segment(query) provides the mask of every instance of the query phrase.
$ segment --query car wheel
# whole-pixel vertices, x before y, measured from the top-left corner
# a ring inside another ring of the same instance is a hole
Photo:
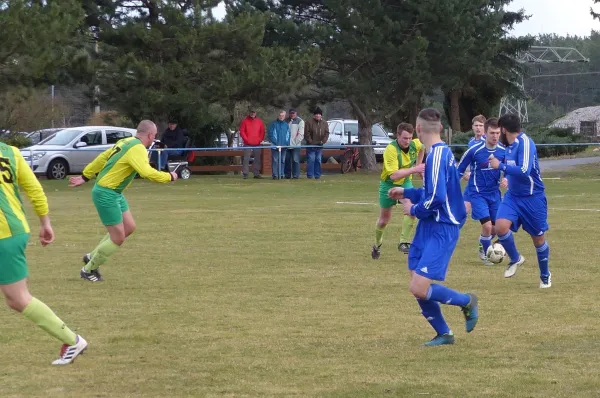
[[[67,177],[68,171],[68,165],[66,161],[62,159],[56,159],[51,161],[48,167],[47,174],[47,179],[63,179]]]

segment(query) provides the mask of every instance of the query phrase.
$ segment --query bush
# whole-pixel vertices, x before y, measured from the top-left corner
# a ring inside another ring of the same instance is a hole
[[[0,136],[0,141],[4,142],[6,144],[17,147],[18,148],[22,148],[27,147],[32,145],[32,143],[30,139],[26,137],[22,134],[7,134],[9,135]]]

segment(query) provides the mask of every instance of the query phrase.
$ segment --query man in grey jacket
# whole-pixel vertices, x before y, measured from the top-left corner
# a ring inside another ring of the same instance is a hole
[[[291,135],[290,142],[290,146],[294,148],[288,148],[287,151],[284,174],[286,179],[298,179],[300,174],[300,152],[301,150],[300,146],[304,143],[304,136],[305,122],[298,116],[295,109],[290,109],[287,121],[289,123]]]

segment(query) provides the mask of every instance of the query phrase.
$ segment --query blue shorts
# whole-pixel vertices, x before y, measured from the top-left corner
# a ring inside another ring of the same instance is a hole
[[[415,273],[431,280],[444,281],[446,277],[449,263],[458,241],[459,237],[460,226],[448,224],[438,223],[432,220],[420,220],[417,226],[413,241],[410,247],[408,258],[408,268]]]
[[[547,200],[545,194],[541,193],[530,196],[514,196],[508,191],[505,195],[497,213],[497,219],[506,219],[512,222],[511,230],[516,233],[520,226],[531,236],[542,236],[549,228],[547,221]]]
[[[492,193],[485,193],[471,192],[470,195],[472,219],[475,220],[481,220],[489,217],[493,223],[495,222],[498,209],[502,200],[501,197],[500,190]]]
[[[463,193],[463,201],[466,202],[471,202],[470,195],[470,188],[468,184],[467,184]]]

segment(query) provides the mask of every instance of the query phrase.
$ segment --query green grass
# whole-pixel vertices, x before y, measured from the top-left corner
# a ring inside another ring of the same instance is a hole
[[[102,270],[106,282],[94,285],[79,279],[80,256],[93,248],[104,233],[91,202],[89,185],[79,189],[68,189],[65,182],[44,181],[58,240],[44,249],[32,238],[28,252],[32,292],[89,341],[89,351],[70,367],[50,367],[61,345],[14,312],[0,310],[0,397],[131,397],[226,396],[369,397],[373,396],[508,397],[591,397],[600,395],[600,359],[598,290],[600,249],[596,237],[598,212],[559,209],[600,209],[598,165],[547,176],[561,179],[547,179],[553,288],[540,291],[534,247],[523,233],[517,234],[517,244],[528,261],[512,280],[503,279],[503,267],[482,267],[477,257],[478,223],[468,221],[450,267],[447,285],[479,294],[481,320],[474,332],[466,335],[462,315],[455,306],[443,310],[457,337],[455,346],[425,349],[420,345],[434,335],[408,290],[407,258],[396,250],[401,220],[398,210],[387,231],[380,261],[372,261],[370,254],[377,214],[377,175],[359,174],[325,176],[321,181],[244,181],[237,177],[199,177],[164,186],[136,180],[126,194],[139,229]],[[339,204],[335,202],[363,202],[367,205]]]

